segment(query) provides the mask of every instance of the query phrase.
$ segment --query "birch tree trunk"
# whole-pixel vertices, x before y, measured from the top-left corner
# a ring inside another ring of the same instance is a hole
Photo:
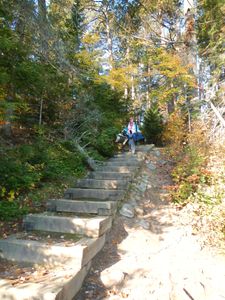
[[[131,84],[132,82],[131,89],[131,98],[134,102],[135,98],[135,94],[134,79],[134,75],[131,75]]]
[[[106,20],[106,26],[107,42],[107,47],[109,55],[109,61],[110,69],[114,68],[113,67],[113,51],[112,38],[110,28],[110,24],[108,15],[107,13]]]

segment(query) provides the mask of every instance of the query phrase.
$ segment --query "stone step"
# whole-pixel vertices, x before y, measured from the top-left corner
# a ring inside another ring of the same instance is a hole
[[[136,158],[138,157],[132,158],[121,157],[123,156],[119,157],[113,157],[108,160],[107,163],[109,162],[112,163],[110,162],[115,162],[117,166],[117,162],[119,164],[120,162],[122,166],[124,162],[125,163],[134,163],[132,162],[136,163],[140,163],[142,160],[142,158]]]
[[[17,284],[13,285],[11,279],[0,279],[0,299],[9,300],[64,300],[72,300],[79,291],[85,278],[87,275],[91,267],[91,261],[81,269],[76,266],[72,266],[71,263],[67,263],[62,267],[58,267],[53,269],[49,269],[47,274],[43,276],[39,276],[37,281],[37,276],[30,274],[31,279],[27,281],[22,281],[17,280]]]
[[[118,160],[120,161],[116,160],[108,161],[104,166],[120,166],[127,167],[125,166],[131,167],[129,166],[133,167],[137,167],[140,163],[140,161],[136,160],[127,160],[121,159],[123,160]]]
[[[115,158],[125,157],[124,158],[126,157],[128,160],[128,158],[132,159],[136,159],[138,157],[136,155],[131,153],[132,152],[121,152],[123,153],[118,153],[113,156]]]
[[[108,216],[113,214],[116,208],[116,203],[112,201],[103,202],[103,201],[98,202],[96,201],[81,201],[62,199],[51,199],[47,201],[47,206],[50,211],[65,212],[86,213],[93,214],[97,214],[103,216]]]
[[[98,237],[104,234],[107,230],[111,228],[112,222],[112,217],[100,217],[100,216],[92,218],[70,217],[61,216],[57,215],[39,214],[28,214],[24,219],[24,229],[28,231],[33,230],[40,230],[44,231],[66,233],[79,234],[84,235],[90,237]]]
[[[151,150],[155,149],[155,145],[153,144],[146,144],[144,145],[136,145],[136,150],[142,152],[146,153],[147,152],[151,151]]]
[[[48,239],[44,242],[22,239],[19,238],[19,234],[16,235],[0,241],[0,257],[9,260],[19,262],[25,262],[35,264],[46,264],[49,266],[53,266],[62,265],[66,263],[70,263],[81,268],[91,260],[102,248],[105,242],[105,235],[97,238],[83,238],[77,242],[68,244],[67,240],[63,242],[58,242],[52,245],[46,244],[48,243]]]
[[[34,281],[29,281],[25,283],[20,281],[13,285],[10,280],[4,279],[0,279],[0,299],[11,300],[23,300],[27,299],[34,300],[38,299],[47,300],[72,300],[81,287],[83,281],[91,266],[91,260],[104,245],[106,233],[111,227],[112,223],[112,217],[96,216],[92,218],[85,217],[76,217],[71,214],[76,213],[89,213],[107,215],[114,212],[116,208],[116,204],[115,200],[122,198],[125,192],[123,189],[131,179],[140,162],[144,157],[149,148],[136,146],[136,155],[128,153],[117,156],[111,159],[95,172],[89,173],[89,178],[79,181],[76,189],[68,189],[65,193],[74,199],[55,199],[49,200],[47,205],[50,210],[55,211],[54,213],[33,214],[27,215],[24,219],[24,227],[28,230],[35,230],[49,232],[53,237],[53,232],[58,232],[60,236],[67,233],[85,235],[92,238],[86,238],[71,244],[64,244],[56,239],[53,244],[44,243],[39,241],[17,239],[13,241],[5,240],[0,244],[0,257],[12,260],[17,260],[21,262],[43,263],[46,265],[54,265],[53,269],[49,268],[48,273],[41,278],[34,278]],[[79,199],[83,201],[75,200]]]
[[[132,152],[127,152],[119,153],[113,156],[116,157],[128,157],[126,158],[131,157],[141,157],[142,154],[146,154],[145,153],[155,149],[155,145],[154,144],[150,144],[146,145],[147,144],[143,145],[136,145],[136,153],[134,154],[130,153]]]
[[[125,192],[124,190],[114,190],[94,189],[88,189],[74,188],[70,188],[66,190],[64,195],[66,199],[73,199],[77,200],[84,199],[88,199],[107,200],[112,200],[114,201],[120,199],[124,196]]]
[[[109,180],[108,179],[116,180],[117,178],[118,180],[123,179],[130,179],[132,177],[132,173],[127,173],[129,172],[124,173],[112,172],[94,171],[89,173],[88,178],[101,180],[105,179]]]
[[[82,188],[107,189],[118,189],[122,190],[127,188],[128,182],[127,180],[106,180],[88,179],[81,179],[76,182],[76,187]]]
[[[101,166],[98,170],[98,171],[109,172],[117,172],[122,173],[133,172],[139,167],[135,166]]]
[[[120,153],[115,155],[114,158],[115,159],[121,159],[121,158],[125,160],[133,160],[135,159],[139,161],[143,159],[145,155],[145,152],[141,151],[142,152],[138,152],[137,148],[135,154],[129,153],[131,152],[127,153]]]

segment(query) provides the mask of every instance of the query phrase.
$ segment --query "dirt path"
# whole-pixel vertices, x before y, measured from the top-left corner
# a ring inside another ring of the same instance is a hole
[[[198,236],[193,234],[191,223],[191,217],[186,210],[179,210],[172,204],[168,202],[165,187],[171,184],[168,166],[168,161],[164,161],[158,150],[149,155],[141,172],[136,181],[135,187],[130,193],[128,202],[134,207],[136,217],[130,218],[119,215],[116,218],[108,240],[103,250],[96,258],[89,275],[86,280],[80,293],[76,296],[75,300],[96,299],[119,300],[117,299],[148,300],[220,300],[225,299],[225,256],[219,256],[215,251],[203,247]]]

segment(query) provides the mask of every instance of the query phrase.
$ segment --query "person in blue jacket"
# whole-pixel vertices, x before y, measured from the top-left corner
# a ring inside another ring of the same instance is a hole
[[[130,134],[130,130],[132,132],[134,141],[135,142],[142,140],[144,140],[145,139],[141,132],[137,123],[137,121],[136,123],[132,117],[131,117],[127,127],[127,134]]]

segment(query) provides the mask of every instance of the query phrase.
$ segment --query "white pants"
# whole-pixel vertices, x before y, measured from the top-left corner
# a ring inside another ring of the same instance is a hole
[[[135,154],[135,149],[136,151],[135,147],[135,143],[133,139],[134,138],[130,139],[129,140],[129,146],[132,153]]]

